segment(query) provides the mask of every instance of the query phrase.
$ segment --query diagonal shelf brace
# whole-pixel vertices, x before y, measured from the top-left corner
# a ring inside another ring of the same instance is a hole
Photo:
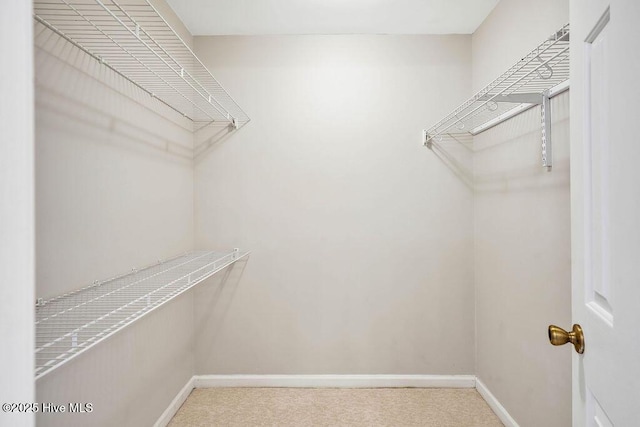
[[[521,104],[485,123],[473,129],[469,133],[474,136],[495,126],[537,105],[541,106],[541,154],[542,166],[546,168],[550,171],[552,166],[551,114],[551,105],[550,100],[552,96],[548,89],[541,94],[514,94],[493,98],[491,94],[483,96],[478,100],[492,100],[496,102],[516,103],[520,102]],[[433,136],[428,133],[428,130],[423,129],[422,134],[423,145],[430,149],[433,147]],[[560,93],[569,87],[563,87],[556,90],[553,95]]]

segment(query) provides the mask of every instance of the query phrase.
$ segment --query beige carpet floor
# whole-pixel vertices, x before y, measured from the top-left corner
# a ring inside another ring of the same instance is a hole
[[[292,388],[208,388],[210,389],[194,389],[168,426],[173,427],[214,426],[362,426],[387,426],[490,427],[503,425],[475,389],[314,389]]]

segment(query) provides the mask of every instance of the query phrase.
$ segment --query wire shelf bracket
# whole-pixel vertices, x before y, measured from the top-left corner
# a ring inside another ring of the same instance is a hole
[[[248,116],[150,3],[146,0],[34,0],[34,19],[95,59],[144,91],[151,97],[160,101],[193,122],[194,131],[213,123],[222,123],[237,129],[250,121]]]
[[[184,254],[142,269],[134,269],[129,273],[99,282],[78,290],[47,300],[38,299],[36,306],[36,329],[35,372],[36,380],[68,362],[124,328],[220,271],[249,255],[248,251],[234,250],[224,252],[201,251]]]
[[[552,163],[551,114],[550,99],[569,89],[569,24],[566,24],[503,74],[432,127],[422,131],[422,143],[431,150],[435,142],[440,142],[445,137],[454,137],[464,135],[474,136],[515,116],[535,106],[540,106],[541,118],[541,156],[542,166],[550,170]]]

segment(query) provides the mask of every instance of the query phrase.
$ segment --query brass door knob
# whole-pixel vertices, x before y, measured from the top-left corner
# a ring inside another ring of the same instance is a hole
[[[579,324],[574,324],[572,332],[568,332],[558,326],[552,325],[549,326],[548,331],[549,339],[551,344],[557,346],[563,345],[569,342],[573,344],[576,352],[580,354],[584,353],[584,337],[582,329]]]

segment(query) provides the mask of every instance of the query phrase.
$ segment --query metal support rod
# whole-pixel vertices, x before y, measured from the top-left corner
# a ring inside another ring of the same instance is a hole
[[[541,111],[542,141],[541,145],[542,155],[542,166],[550,170],[552,165],[552,153],[551,130],[551,112],[549,91],[545,91],[542,98]]]
[[[477,98],[478,101],[491,101],[496,102],[517,103],[542,104],[541,93],[517,93],[515,94],[504,94],[497,97],[488,94]]]
[[[541,98],[539,95],[540,102],[536,104],[530,103],[525,103],[521,104],[506,112],[494,118],[469,131],[474,136],[491,128],[535,106],[536,105],[541,104]]]

